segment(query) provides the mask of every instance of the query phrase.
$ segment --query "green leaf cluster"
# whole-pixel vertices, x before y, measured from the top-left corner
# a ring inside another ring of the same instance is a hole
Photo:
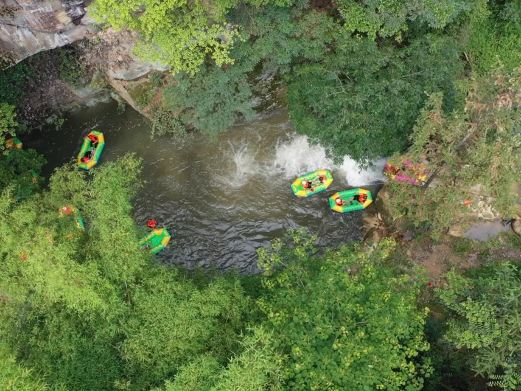
[[[406,156],[416,162],[425,161],[433,177],[432,184],[425,188],[414,187],[391,183],[389,203],[391,214],[396,218],[404,217],[415,225],[428,224],[437,236],[456,222],[464,223],[469,210],[462,202],[466,199],[474,199],[476,194],[489,197],[494,200],[493,207],[502,217],[514,216],[517,199],[513,187],[518,181],[521,164],[519,153],[521,146],[521,125],[519,89],[521,85],[521,69],[510,72],[499,69],[494,74],[474,80],[469,87],[464,109],[456,111],[448,116],[443,113],[441,95],[433,95],[420,115],[411,137],[412,146]]]
[[[4,150],[5,140],[15,135],[15,131],[19,123],[16,120],[15,106],[8,104],[4,103],[0,103],[0,150]]]
[[[408,145],[408,135],[426,97],[426,92],[443,91],[451,98],[455,93],[453,83],[454,76],[462,72],[457,49],[451,41],[443,37],[431,35],[413,41],[406,47],[400,49],[390,45],[380,45],[366,38],[351,38],[347,36],[337,39],[334,53],[324,58],[321,63],[297,67],[289,85],[288,93],[290,116],[298,131],[330,148],[335,156],[349,155],[358,160],[372,159],[401,151]]]
[[[260,251],[259,260],[268,274],[263,281],[267,293],[260,298],[259,304],[267,319],[266,324],[276,337],[274,343],[283,359],[284,390],[360,390],[364,389],[409,390],[422,390],[424,378],[430,375],[430,364],[422,359],[422,353],[430,348],[424,338],[423,330],[427,313],[425,309],[420,309],[416,301],[420,286],[418,281],[394,269],[391,264],[394,245],[391,241],[383,241],[377,248],[367,251],[345,247],[320,257],[309,240],[297,235],[293,241],[275,243],[273,251]]]
[[[445,337],[447,341],[457,349],[465,349],[467,358],[476,374],[490,378],[490,385],[505,390],[517,390],[521,384],[521,373],[519,368],[521,357],[520,344],[521,322],[518,315],[520,310],[521,285],[519,266],[509,263],[497,263],[471,273],[465,276],[452,271],[447,276],[447,286],[437,292],[448,313],[447,331]]]

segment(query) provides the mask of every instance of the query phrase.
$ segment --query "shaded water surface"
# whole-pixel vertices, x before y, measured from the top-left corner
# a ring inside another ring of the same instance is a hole
[[[327,204],[327,196],[346,187],[349,181],[353,185],[365,185],[377,177],[378,167],[373,171],[359,171],[354,162],[346,158],[341,166],[336,167],[327,158],[323,147],[309,144],[306,138],[295,134],[284,111],[280,111],[246,124],[238,125],[216,137],[194,136],[181,141],[164,138],[150,140],[150,124],[137,113],[129,109],[123,113],[117,113],[115,104],[107,104],[84,110],[70,116],[61,130],[46,132],[44,138],[29,144],[48,158],[47,172],[73,158],[79,149],[82,133],[93,128],[105,132],[106,146],[101,164],[131,151],[142,158],[144,187],[134,202],[136,222],[143,225],[148,218],[153,218],[173,231],[173,239],[168,248],[159,255],[161,261],[193,268],[237,269],[244,274],[256,272],[256,248],[268,245],[270,240],[281,237],[288,228],[305,227],[318,236],[320,245],[334,246],[360,238],[361,213],[341,215],[330,211]],[[309,199],[297,199],[291,194],[290,183],[296,175],[318,168],[332,168],[335,179],[330,191]]]

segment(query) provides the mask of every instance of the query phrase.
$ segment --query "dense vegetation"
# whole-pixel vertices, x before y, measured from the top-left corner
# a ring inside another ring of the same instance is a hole
[[[169,110],[187,126],[211,133],[226,129],[239,117],[250,118],[256,105],[255,95],[259,76],[281,78],[287,86],[287,98],[290,115],[296,130],[330,147],[334,156],[350,155],[360,161],[404,151],[416,119],[429,94],[444,93],[444,111],[449,112],[462,105],[465,93],[460,84],[466,73],[484,74],[492,70],[499,61],[510,71],[520,63],[519,50],[521,32],[520,5],[517,1],[455,0],[415,2],[391,1],[320,1],[216,2],[191,4],[174,2],[128,1],[97,0],[92,7],[97,19],[117,28],[129,28],[141,33],[142,39],[136,51],[145,58],[170,65],[174,75],[164,103]],[[376,144],[369,135],[381,141]]]
[[[211,133],[222,131],[239,118],[250,119],[258,108],[259,79],[275,79],[297,130],[330,147],[333,156],[350,155],[362,161],[385,155],[426,164],[432,176],[424,188],[390,183],[388,210],[396,230],[411,229],[417,241],[450,246],[455,256],[476,262],[470,270],[455,269],[438,276],[435,288],[404,243],[389,238],[372,245],[358,244],[324,251],[304,232],[293,231],[258,254],[261,276],[212,275],[195,276],[182,269],[158,264],[136,244],[142,233],[132,219],[132,200],[140,185],[140,161],[132,155],[104,164],[87,174],[68,166],[57,168],[44,186],[40,173],[45,159],[32,149],[6,149],[6,141],[21,131],[14,106],[20,103],[20,87],[32,73],[21,65],[0,74],[0,155],[0,389],[11,390],[299,391],[312,390],[469,390],[488,385],[492,389],[521,390],[520,277],[519,261],[521,242],[514,236],[481,245],[448,239],[443,235],[451,226],[472,218],[470,199],[478,192],[489,200],[502,218],[513,218],[518,202],[511,188],[519,183],[521,139],[521,24],[521,4],[515,0],[368,1],[340,0],[207,1],[95,0],[92,15],[109,26],[134,29],[141,38],[136,51],[147,59],[170,65],[173,74],[163,92],[163,105],[155,110],[156,133],[182,134],[185,128]],[[60,54],[62,78],[77,79],[73,56]],[[61,216],[59,209],[71,205],[82,214],[87,227],[80,229],[72,216]]]

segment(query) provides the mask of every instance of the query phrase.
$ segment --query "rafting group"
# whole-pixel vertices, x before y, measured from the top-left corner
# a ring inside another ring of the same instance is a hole
[[[351,212],[365,209],[374,201],[370,191],[362,188],[354,188],[334,193],[328,200],[331,210],[341,213]],[[291,186],[294,195],[298,197],[309,197],[327,190],[333,181],[332,172],[326,169],[321,169],[305,174],[294,180]],[[77,164],[79,168],[89,171],[98,163],[104,149],[105,141],[103,133],[92,129],[83,139],[82,145],[77,157]],[[417,185],[423,184],[428,173],[423,166],[415,165],[409,161],[405,161],[397,167],[387,163],[384,172],[390,179]],[[156,220],[148,219],[147,226],[151,231],[139,241],[139,246],[153,254],[157,254],[166,247],[171,239],[171,235],[167,228],[159,227]],[[85,230],[85,223],[79,211],[70,204],[59,209],[60,217],[72,216],[78,229]],[[8,148],[22,148],[22,142],[16,138],[8,140]],[[407,171],[414,172],[409,177]]]
[[[83,142],[77,157],[77,166],[82,169],[88,171],[98,164],[105,146],[105,138],[103,132],[92,130],[83,138]],[[168,244],[172,236],[166,227],[159,227],[156,219],[148,219],[147,226],[151,231],[138,242],[141,249],[148,250],[151,254],[156,254],[163,250]],[[85,230],[85,223],[79,211],[71,205],[61,207],[59,213],[60,217],[70,216],[74,219],[76,227],[81,230]]]
[[[335,193],[328,199],[330,208],[334,211],[341,213],[351,212],[367,208],[373,201],[372,195],[370,191],[362,188],[354,188]],[[307,173],[295,179],[291,186],[294,195],[298,197],[309,197],[324,191],[333,183],[333,177],[331,171],[325,169],[322,169]]]

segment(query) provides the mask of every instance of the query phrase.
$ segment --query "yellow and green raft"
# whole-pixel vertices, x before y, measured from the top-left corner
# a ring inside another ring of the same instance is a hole
[[[19,138],[15,136],[6,140],[5,145],[6,149],[21,149],[23,148],[23,144]]]
[[[149,235],[140,240],[139,245],[143,248],[150,248],[150,253],[154,254],[158,253],[166,247],[169,242],[171,238],[169,231],[165,228],[156,228],[151,231]]]
[[[333,177],[330,171],[326,169],[320,169],[315,171],[307,173],[299,177],[292,183],[291,187],[294,194],[298,197],[308,197],[326,190],[330,186],[333,181]],[[311,182],[311,188],[309,189],[304,188],[302,182],[305,180]],[[321,182],[320,178],[324,178]]]
[[[371,192],[368,190],[360,188],[356,188],[347,190],[336,193],[329,198],[329,202],[330,208],[334,211],[342,213],[350,212],[355,211],[362,210],[368,207],[373,201]],[[364,193],[367,197],[364,203],[358,202],[358,196]],[[336,204],[336,199],[339,198],[343,200],[344,204],[340,206]]]
[[[83,218],[79,212],[75,207],[69,206],[65,206],[59,209],[59,213],[60,217],[63,217],[71,215],[74,217],[74,220],[77,228],[81,230],[85,230],[85,223]]]
[[[89,170],[97,164],[100,158],[104,148],[105,142],[103,133],[98,131],[91,131],[88,135],[84,137],[83,143],[79,153],[77,157],[77,163],[80,168],[87,170]],[[98,138],[98,143],[96,148],[94,150],[91,140],[87,137],[92,134]],[[93,150],[91,159],[85,163],[80,160],[91,150]]]

